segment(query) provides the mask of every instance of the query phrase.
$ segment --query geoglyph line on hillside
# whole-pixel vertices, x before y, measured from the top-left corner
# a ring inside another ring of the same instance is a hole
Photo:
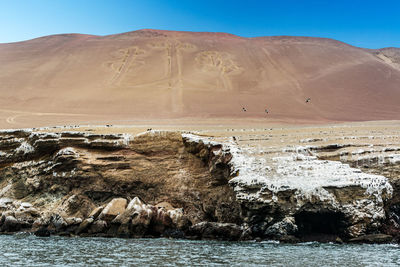
[[[122,62],[122,63],[117,70],[115,74],[109,83],[114,84],[119,83],[124,75],[125,74],[126,74],[131,67],[133,63],[138,62],[140,61],[136,61],[136,60],[138,56],[139,55],[144,53],[144,51],[139,49],[138,47],[130,47],[132,48],[128,48],[123,57]],[[144,62],[140,62],[143,63],[144,65]]]
[[[291,73],[283,67],[280,66],[278,62],[275,62],[272,58],[270,53],[267,49],[263,48],[262,49],[269,62],[273,67],[284,75],[295,87],[298,91],[301,91],[302,88],[300,83],[296,77]]]
[[[229,78],[229,74],[233,74],[238,73],[241,69],[239,65],[232,59],[233,55],[226,53],[222,53],[218,51],[204,51],[196,55],[195,59],[200,66],[201,69],[205,72],[216,72],[220,81],[222,85],[222,89],[226,91],[231,91],[233,88],[231,79]]]
[[[178,43],[171,44],[169,43],[166,48],[167,56],[167,74],[169,77],[168,88],[171,92],[171,108],[174,113],[182,112],[184,104],[183,103],[183,89],[181,61],[182,60],[180,44]]]

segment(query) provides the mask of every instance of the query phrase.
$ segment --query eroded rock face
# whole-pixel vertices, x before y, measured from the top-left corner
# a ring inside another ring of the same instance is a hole
[[[393,196],[393,188],[387,177],[376,174],[368,174],[339,161],[326,160],[319,158],[317,152],[327,149],[331,151],[337,147],[304,147],[300,146],[286,149],[279,154],[255,155],[256,151],[249,151],[238,146],[234,139],[224,145],[221,154],[229,154],[232,158],[229,164],[231,178],[228,183],[234,188],[237,200],[241,203],[243,220],[251,229],[252,235],[268,238],[284,239],[288,236],[295,236],[304,240],[311,239],[333,241],[338,237],[346,239],[360,236],[378,231],[387,217],[385,206]],[[191,135],[185,135],[190,140],[199,142],[199,137]],[[212,140],[203,138],[202,142],[213,144]]]
[[[339,162],[329,161],[322,161],[312,156],[301,156],[295,156],[275,158],[270,171],[262,175],[255,173],[240,175],[230,181],[237,193],[237,197],[246,207],[247,215],[245,220],[252,224],[259,219],[268,224],[276,222],[276,218],[294,216],[300,212],[321,213],[342,213],[344,219],[341,223],[346,224],[345,231],[348,236],[358,236],[365,233],[370,228],[377,228],[385,217],[384,202],[392,196],[392,187],[384,176],[366,174]],[[259,214],[263,214],[265,218],[259,218]]]
[[[175,132],[158,132],[152,131],[134,136],[124,134],[103,135],[75,132],[45,133],[28,130],[0,131],[0,232],[32,231],[43,236],[50,234],[129,237],[162,236],[213,239],[242,240],[259,237],[277,239],[287,242],[295,240],[347,240],[381,232],[392,235],[400,234],[399,188],[396,177],[388,176],[386,170],[396,163],[396,154],[374,160],[376,153],[371,153],[369,160],[354,156],[359,154],[347,150],[350,146],[342,145],[288,147],[278,153],[257,153],[240,145],[233,139],[217,142],[209,138]],[[316,139],[303,142],[320,142]]]
[[[232,189],[228,184],[229,170],[227,163],[231,159],[218,157],[215,153],[221,150],[221,146],[212,147],[199,144],[188,144],[178,132],[149,132],[135,136],[121,134],[111,135],[100,135],[76,132],[44,133],[31,130],[0,131],[0,198],[0,211],[3,218],[0,230],[4,232],[25,231],[34,231],[44,235],[51,233],[139,237],[144,236],[184,236],[184,232],[192,225],[205,221],[241,225],[240,206]],[[25,203],[21,212],[19,203]]]

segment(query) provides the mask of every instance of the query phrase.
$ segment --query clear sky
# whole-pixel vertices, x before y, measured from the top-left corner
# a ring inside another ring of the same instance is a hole
[[[4,0],[0,0],[0,42],[14,42],[52,34],[65,33],[81,33],[103,35],[126,32],[146,28],[171,30],[225,32],[247,37],[281,35],[312,36],[333,38],[357,46],[371,48],[376,48],[392,46],[400,47],[400,0],[282,0],[163,0]]]

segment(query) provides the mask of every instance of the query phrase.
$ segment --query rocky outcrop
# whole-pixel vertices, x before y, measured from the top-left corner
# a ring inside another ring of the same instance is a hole
[[[261,227],[255,231],[262,231],[266,234],[270,233],[270,227],[276,228],[275,224],[287,225],[293,216],[296,222],[314,217],[316,222],[326,224],[334,220],[338,220],[331,229],[326,229],[327,233],[337,234],[341,233],[351,237],[358,236],[379,226],[379,222],[385,219],[384,202],[392,196],[392,188],[387,179],[382,176],[366,174],[339,162],[327,161],[322,161],[312,156],[305,156],[301,154],[292,156],[275,158],[271,165],[270,173],[262,176],[252,170],[229,181],[236,191],[238,200],[244,205],[244,218],[246,222]],[[317,228],[310,220],[310,227]],[[300,226],[298,231],[303,231]]]
[[[190,226],[203,222],[227,223],[241,225],[240,206],[232,189],[228,184],[230,174],[227,165],[229,158],[223,158],[217,155],[216,151],[221,149],[221,145],[210,147],[199,144],[189,144],[182,137],[180,133],[151,131],[134,136],[124,134],[104,135],[76,132],[44,133],[31,130],[0,131],[0,210],[2,218],[0,232],[33,231],[40,235],[53,234],[123,236],[131,237],[152,236],[172,236],[183,237]]]
[[[318,156],[322,159],[331,159],[340,161],[360,170],[364,173],[376,175],[382,175],[388,179],[393,190],[391,196],[386,199],[384,207],[385,218],[377,231],[394,237],[398,243],[400,240],[400,147],[397,141],[397,136],[387,135],[379,136],[365,136],[359,137],[353,136],[343,138],[347,140],[358,140],[362,142],[357,146],[338,144],[330,149],[323,148],[319,148]]]
[[[396,193],[388,178],[378,173],[367,173],[338,158],[325,159],[326,154],[351,145],[332,145],[287,147],[280,151],[270,151],[266,154],[253,148],[240,147],[235,139],[231,139],[218,154],[230,155],[231,159],[228,164],[231,169],[229,183],[235,191],[236,198],[241,205],[243,222],[248,225],[253,236],[283,240],[294,238],[298,240],[317,240],[334,242],[338,238],[346,240],[381,231],[388,216],[387,208]],[[183,135],[194,142],[200,142],[199,137],[191,135]],[[202,142],[215,146],[214,140],[202,138]],[[320,140],[307,140],[304,142],[315,142]]]
[[[30,231],[43,237],[51,234],[68,235],[135,237],[153,237],[164,236],[180,238],[242,240],[255,238],[280,240],[290,242],[305,240],[371,242],[371,234],[381,233],[395,236],[400,233],[399,192],[396,176],[391,170],[389,176],[387,168],[396,166],[397,154],[393,153],[374,160],[376,152],[371,152],[369,160],[359,158],[349,145],[337,144],[287,147],[279,151],[270,150],[266,153],[242,146],[234,139],[219,140],[186,133],[149,131],[140,135],[114,134],[103,135],[79,132],[61,132],[53,133],[30,130],[0,131],[0,232]],[[323,139],[303,139],[300,144],[319,142]],[[378,235],[379,240],[390,240]]]
[[[229,223],[206,222],[202,222],[197,224],[190,227],[187,233],[188,237],[192,238],[201,239],[212,239],[233,240],[244,240],[252,238],[247,231],[242,227],[235,224]]]

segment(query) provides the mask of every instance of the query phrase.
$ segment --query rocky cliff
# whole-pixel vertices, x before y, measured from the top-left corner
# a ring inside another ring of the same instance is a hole
[[[167,236],[182,238],[202,238],[240,240],[258,238],[269,238],[289,241],[308,240],[367,240],[370,234],[385,234],[398,235],[400,230],[398,181],[392,170],[388,176],[387,169],[398,168],[398,158],[381,151],[369,152],[367,161],[344,145],[326,145],[288,146],[278,153],[272,149],[263,152],[247,148],[239,144],[236,138],[226,138],[222,141],[214,138],[178,132],[149,131],[138,135],[120,134],[98,134],[85,132],[65,131],[55,133],[31,130],[0,131],[0,231],[4,233],[27,231],[42,235],[58,234],[63,235],[135,237],[150,237]],[[374,240],[386,240],[391,237],[378,235]],[[302,140],[308,144],[319,140]]]

